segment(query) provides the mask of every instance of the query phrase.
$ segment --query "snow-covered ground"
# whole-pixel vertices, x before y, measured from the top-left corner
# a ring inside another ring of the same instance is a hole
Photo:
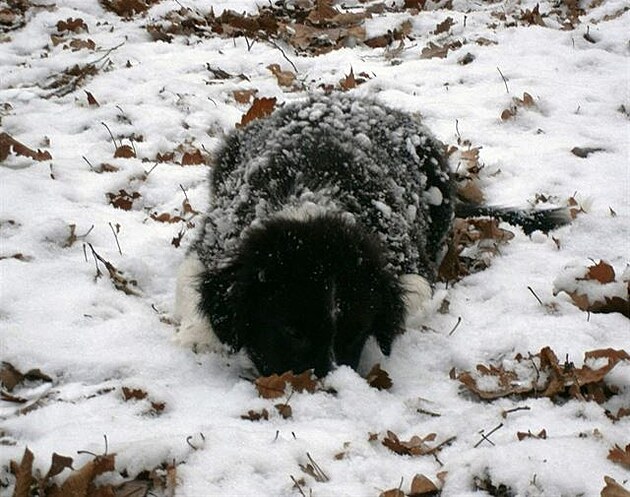
[[[448,373],[475,370],[476,364],[495,365],[550,346],[563,364],[566,358],[581,368],[585,351],[609,348],[630,351],[630,321],[620,313],[586,313],[563,291],[554,296],[554,286],[566,287],[567,272],[603,259],[614,268],[619,283],[630,259],[630,141],[629,40],[630,14],[625,0],[585,1],[572,29],[561,29],[575,2],[540,2],[541,27],[532,1],[483,2],[456,0],[446,7],[419,12],[398,6],[361,22],[371,39],[410,21],[409,38],[386,49],[358,45],[318,55],[296,54],[289,45],[228,36],[174,35],[172,42],[154,41],[145,28],[184,6],[219,15],[224,8],[256,13],[259,1],[161,1],[146,12],[124,20],[94,0],[43,0],[16,18],[8,15],[18,2],[0,2],[4,21],[24,25],[0,34],[0,130],[34,151],[49,151],[52,160],[35,161],[0,143],[0,358],[23,372],[38,368],[53,381],[23,381],[0,401],[0,495],[12,495],[15,479],[7,470],[10,459],[20,461],[26,446],[35,454],[34,468],[47,472],[53,452],[73,457],[78,467],[102,452],[116,453],[116,471],[102,475],[102,482],[120,482],[166,463],[176,466],[176,496],[371,496],[399,486],[407,493],[414,474],[423,474],[437,483],[437,473],[447,471],[441,496],[479,495],[484,487],[494,495],[547,496],[599,496],[606,474],[630,490],[628,467],[607,458],[610,449],[630,443],[630,415],[614,421],[604,413],[630,407],[630,363],[622,360],[605,378],[620,391],[602,403],[575,399],[509,397],[483,402]],[[367,80],[350,91],[373,96],[396,108],[419,114],[442,142],[480,148],[480,182],[488,204],[526,206],[542,194],[561,205],[572,197],[588,211],[550,235],[525,236],[518,228],[501,225],[516,234],[486,269],[447,286],[440,284],[427,311],[413,319],[388,358],[376,358],[394,381],[391,390],[377,390],[351,369],[340,368],[324,379],[324,391],[291,395],[292,417],[283,419],[270,399],[260,398],[241,358],[193,352],[174,344],[173,304],[176,272],[208,200],[206,164],[180,165],[184,151],[207,159],[250,106],[235,102],[233,91],[255,89],[258,95],[286,102],[344,79],[351,71]],[[434,455],[398,455],[381,443],[389,429],[403,441],[436,433],[435,445],[455,436]],[[280,86],[269,65],[297,73],[296,92]],[[429,41],[441,46],[460,40],[444,59],[420,56]],[[328,481],[299,469],[312,463],[307,454],[325,471]],[[518,440],[516,433],[545,429],[547,438]],[[241,414],[268,409],[269,420],[243,420]],[[58,20],[82,19],[75,31],[59,30]],[[122,144],[135,148],[135,157],[113,157]],[[141,390],[147,398],[125,400],[123,388]],[[533,106],[515,102],[526,92],[533,97]],[[571,152],[575,147],[597,149],[581,157]],[[512,494],[500,494],[489,485],[510,487]],[[89,62],[96,69],[84,77],[81,71]],[[459,63],[468,52],[475,58],[468,64]],[[175,154],[156,165],[156,155]],[[455,24],[436,28],[449,17]],[[501,425],[486,441],[481,437]],[[218,69],[232,76],[219,79]]]

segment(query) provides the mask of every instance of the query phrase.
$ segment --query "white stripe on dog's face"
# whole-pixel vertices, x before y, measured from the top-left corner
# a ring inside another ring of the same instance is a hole
[[[413,317],[416,313],[420,311],[432,297],[433,292],[430,283],[424,277],[414,274],[407,274],[400,277],[400,282],[405,292],[404,298],[407,318]]]

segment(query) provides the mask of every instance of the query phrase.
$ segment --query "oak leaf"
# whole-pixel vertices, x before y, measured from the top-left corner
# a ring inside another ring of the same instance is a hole
[[[630,444],[627,444],[623,450],[619,445],[615,445],[613,449],[610,450],[607,458],[612,461],[630,469]]]
[[[370,386],[379,390],[386,390],[390,389],[394,385],[389,375],[385,370],[381,369],[380,364],[375,364],[367,375],[366,380]]]
[[[263,118],[269,116],[275,108],[277,100],[275,97],[271,98],[261,97],[263,98],[255,98],[249,110],[242,117],[241,122],[236,125],[237,128],[241,128],[245,126],[253,120]]]
[[[319,383],[310,370],[308,370],[296,376],[292,371],[286,372],[281,375],[276,374],[265,377],[260,377],[255,380],[255,385],[259,395],[263,398],[272,399],[284,396],[287,386],[291,387],[293,391],[314,393],[319,388]]]

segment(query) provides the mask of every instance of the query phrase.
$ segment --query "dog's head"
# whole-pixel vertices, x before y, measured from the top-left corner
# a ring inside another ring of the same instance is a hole
[[[380,244],[353,223],[336,216],[327,215],[308,218],[304,220],[272,219],[260,227],[250,229],[242,241],[238,250],[225,266],[205,273],[201,286],[201,310],[209,317],[218,338],[236,349],[244,348],[261,374],[280,373],[291,370],[297,373],[311,368],[321,377],[336,364],[344,364],[356,368],[365,342],[369,336],[375,336],[382,351],[388,355],[395,335],[400,331],[404,318],[403,292],[397,280],[387,269]]]

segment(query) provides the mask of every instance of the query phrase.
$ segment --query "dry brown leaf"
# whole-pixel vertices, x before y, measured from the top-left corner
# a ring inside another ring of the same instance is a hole
[[[292,417],[292,410],[291,406],[287,403],[283,403],[285,404],[277,404],[274,406],[283,419],[287,419]]]
[[[621,486],[617,481],[612,478],[608,476],[603,476],[606,484],[600,493],[600,497],[630,497],[630,491]]]
[[[275,108],[277,100],[275,97],[271,98],[261,97],[263,98],[255,98],[249,110],[243,116],[240,123],[235,126],[239,128],[246,126],[251,121],[269,116]]]
[[[264,420],[268,420],[269,418],[269,413],[267,409],[263,409],[260,411],[249,410],[247,414],[243,415],[241,415],[241,419],[253,421],[258,421],[262,419]]]
[[[93,95],[93,94],[86,90],[84,90],[87,96],[88,103],[89,105],[98,107],[100,105],[99,104]]]
[[[114,158],[135,158],[136,154],[133,148],[129,145],[122,145],[118,147],[117,146],[114,156]]]
[[[623,450],[619,445],[615,445],[613,449],[610,450],[607,458],[612,461],[625,467],[630,470],[630,443]]]
[[[13,138],[8,134],[3,131],[0,135],[0,161],[4,161],[11,154],[28,157],[36,161],[40,161],[51,160],[52,158],[51,154],[47,151],[43,151],[39,150],[35,151],[27,147]]]
[[[19,465],[13,463],[12,466],[16,479],[14,490],[13,497],[30,497],[30,489],[34,481],[32,473],[32,468],[34,457],[32,452],[26,447],[22,459]]]
[[[139,192],[135,192],[129,193],[126,190],[122,189],[117,193],[113,193],[109,192],[106,195],[109,200],[109,203],[116,208],[123,210],[131,210],[133,206],[133,203],[136,199],[141,198],[141,194]]]
[[[416,435],[412,436],[409,441],[401,441],[396,434],[388,430],[386,437],[383,439],[382,444],[397,454],[402,455],[409,455],[413,456],[426,455],[436,451],[436,447],[431,447],[426,444],[426,442],[431,442],[435,440],[437,436],[435,433],[431,433],[425,437],[420,437]]]
[[[386,390],[390,389],[394,385],[388,373],[380,368],[380,364],[375,364],[367,375],[366,380],[370,386],[379,390]]]
[[[69,31],[76,33],[83,31],[88,31],[88,28],[85,22],[80,18],[75,19],[69,18],[65,21],[61,20],[57,22],[56,27],[58,32]]]
[[[343,79],[339,81],[339,84],[342,90],[345,91],[355,88],[359,85],[358,84],[353,71],[352,67],[350,73],[346,75]]]
[[[547,433],[545,429],[543,429],[537,434],[530,432],[532,431],[524,432],[517,432],[517,437],[519,441],[521,441],[527,438],[540,439],[546,439],[547,437]]]
[[[192,151],[188,151],[183,154],[181,161],[181,165],[183,166],[204,164],[206,160],[199,149],[195,149]]]
[[[250,89],[246,90],[234,90],[233,95],[236,102],[241,104],[245,104],[249,103],[254,96],[258,93],[258,89]]]
[[[422,474],[416,474],[413,478],[411,485],[411,490],[407,497],[426,497],[434,495],[439,489],[429,478]]]
[[[537,5],[531,10],[527,9],[525,11],[521,11],[521,15],[520,20],[524,22],[529,25],[534,25],[545,26],[545,24],[539,10],[539,4],[535,4]]]
[[[405,493],[401,490],[397,488],[396,489],[392,489],[384,491],[379,494],[379,497],[405,497]]]
[[[609,283],[615,281],[615,273],[613,267],[609,264],[601,260],[600,262],[592,266],[590,266],[586,275],[586,279],[595,280],[603,284]]]
[[[434,32],[436,35],[447,32],[456,24],[452,18],[448,16],[445,20],[440,23],[438,23]]]
[[[300,392],[306,391],[313,394],[319,387],[319,383],[310,370],[309,370],[295,376],[291,371],[279,375],[275,374],[270,376],[257,378],[255,384],[260,397],[270,399],[278,398],[284,396],[288,385],[295,391]]]
[[[279,64],[272,64],[266,67],[276,78],[279,86],[291,88],[292,87],[296,79],[295,73],[288,71],[283,71]]]
[[[122,17],[129,17],[135,14],[146,12],[153,4],[159,3],[160,0],[99,0],[101,4],[104,8],[113,12]]]
[[[127,387],[122,387],[122,391],[124,400],[128,401],[132,399],[137,400],[143,400],[148,396],[147,392],[146,392],[141,389],[135,389]]]
[[[44,478],[45,481],[58,475],[65,469],[73,470],[73,459],[70,457],[62,456],[56,453],[53,453],[52,456],[51,466],[49,470],[46,474]]]
[[[440,46],[432,42],[428,42],[430,43],[421,51],[421,59],[440,58],[446,58],[449,50],[449,46],[447,45]]]
[[[483,399],[490,400],[511,395],[522,395],[530,397],[546,397],[553,398],[557,396],[570,397],[580,400],[593,400],[602,404],[615,393],[614,388],[605,384],[605,376],[621,361],[630,360],[630,355],[623,350],[601,349],[586,352],[584,356],[585,363],[590,359],[608,359],[607,364],[595,370],[586,364],[581,368],[575,368],[572,363],[561,365],[556,355],[550,347],[544,347],[538,354],[525,357],[517,353],[515,361],[534,375],[534,379],[522,379],[514,370],[507,370],[502,367],[478,365],[477,370],[479,376],[495,378],[496,386],[492,389],[486,387],[479,387],[477,379],[469,372],[454,374],[456,378],[470,390]],[[540,366],[535,366],[534,362],[538,358]]]

